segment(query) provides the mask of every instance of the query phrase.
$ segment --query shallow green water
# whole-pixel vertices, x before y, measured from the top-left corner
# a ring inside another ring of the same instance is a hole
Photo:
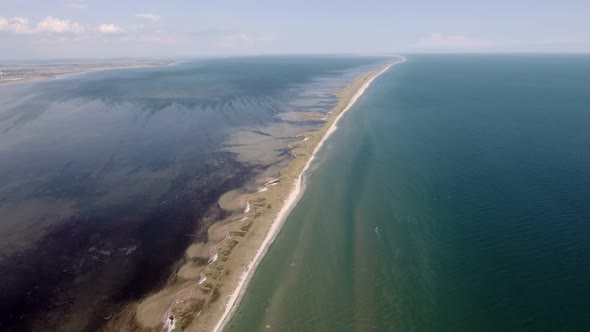
[[[408,61],[391,69],[376,80],[343,121],[322,152],[308,182],[307,190],[260,266],[243,301],[226,331],[590,331],[590,97],[590,56],[408,56]]]

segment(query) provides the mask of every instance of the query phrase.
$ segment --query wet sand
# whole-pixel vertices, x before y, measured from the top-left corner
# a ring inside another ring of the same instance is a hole
[[[227,212],[228,216],[210,227],[207,233],[207,241],[193,244],[186,252],[184,261],[169,286],[147,298],[136,307],[129,307],[128,312],[110,324],[109,329],[113,331],[123,326],[141,329],[171,331],[175,329],[193,331],[220,331],[228,320],[247,287],[248,282],[265,253],[279,231],[290,210],[303,192],[304,182],[304,173],[311,163],[314,154],[329,135],[335,130],[337,121],[350,107],[368,86],[372,80],[392,65],[386,65],[378,69],[360,75],[347,87],[337,93],[338,105],[323,118],[324,123],[319,129],[299,134],[300,140],[290,144],[291,157],[288,164],[271,173],[263,174],[257,181],[246,188],[228,193],[219,200],[219,207]]]

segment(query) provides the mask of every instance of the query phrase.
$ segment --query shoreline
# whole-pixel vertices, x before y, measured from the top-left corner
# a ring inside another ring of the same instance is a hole
[[[359,99],[376,77],[388,70],[392,65],[404,62],[405,58],[398,56],[391,58],[391,62],[378,65],[357,74],[343,87],[333,92],[338,100],[331,110],[319,117],[324,123],[316,128],[297,133],[288,145],[291,156],[282,163],[261,173],[250,183],[225,193],[219,199],[213,213],[203,219],[204,228],[199,231],[205,238],[194,242],[186,249],[184,258],[178,263],[166,286],[129,305],[110,322],[104,332],[125,330],[136,331],[153,330],[169,332],[173,331],[221,331],[227,326],[237,309],[257,268],[284,224],[291,211],[304,193],[306,174],[315,159],[317,153],[335,130],[340,119]]]
[[[342,117],[356,102],[370,86],[374,79],[384,73],[391,67],[406,61],[405,57],[400,56],[400,60],[387,65],[371,73],[369,77],[365,79],[364,83],[357,89],[347,102],[346,105],[330,123],[328,123],[327,129],[313,149],[312,153],[306,161],[304,166],[292,184],[289,192],[281,208],[273,220],[262,243],[260,245],[254,257],[248,264],[245,271],[239,276],[238,283],[229,297],[225,304],[225,309],[212,330],[214,332],[221,332],[230,320],[237,309],[246,292],[250,282],[254,275],[259,265],[275,240],[291,212],[305,191],[305,187],[306,173],[327,139],[336,131],[338,122]]]
[[[88,74],[98,72],[116,70],[138,69],[174,66],[186,61],[184,60],[174,60],[147,61],[143,62],[139,61],[134,63],[125,63],[125,62],[110,64],[104,63],[88,64],[86,68],[79,68],[76,63],[68,64],[62,64],[63,68],[59,69],[55,72],[44,73],[42,71],[35,76],[31,76],[17,79],[0,79],[0,88],[4,86],[9,86],[17,84],[21,84],[41,82],[62,79],[79,75]],[[31,65],[31,68],[42,67],[45,65]],[[69,68],[74,65],[74,68]]]

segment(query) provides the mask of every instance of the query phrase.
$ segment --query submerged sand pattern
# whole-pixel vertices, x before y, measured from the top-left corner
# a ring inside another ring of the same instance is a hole
[[[327,114],[322,117],[325,122],[318,130],[306,132],[299,135],[301,139],[290,144],[292,157],[286,165],[278,170],[278,177],[263,176],[258,179],[254,188],[249,191],[227,195],[219,201],[231,212],[229,217],[211,226],[208,232],[209,242],[191,246],[187,252],[187,262],[180,268],[178,276],[193,277],[189,282],[179,282],[182,286],[171,287],[175,290],[165,290],[145,300],[139,307],[137,317],[144,327],[156,327],[156,320],[152,318],[158,310],[145,310],[146,307],[160,307],[167,302],[169,306],[161,317],[160,325],[165,332],[174,329],[200,331],[204,330],[221,331],[235,310],[248,285],[249,280],[292,209],[303,192],[305,185],[305,172],[309,169],[315,154],[335,129],[338,121],[342,116],[358,99],[378,75],[385,72],[391,65],[405,61],[402,57],[400,61],[382,67],[359,76],[347,87],[337,93],[339,100],[337,106]],[[207,261],[203,264],[195,263]]]

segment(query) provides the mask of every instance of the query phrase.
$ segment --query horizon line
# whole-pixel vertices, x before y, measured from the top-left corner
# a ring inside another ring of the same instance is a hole
[[[430,52],[409,51],[411,52],[359,52],[355,53],[349,52],[334,52],[302,53],[283,53],[279,52],[275,53],[239,54],[212,54],[190,55],[164,55],[126,56],[111,56],[103,57],[99,56],[93,57],[48,57],[44,58],[36,57],[13,59],[15,58],[0,58],[0,64],[4,61],[10,62],[43,61],[64,61],[87,60],[126,60],[157,59],[200,59],[223,58],[277,56],[392,56],[413,55],[590,55],[590,52],[586,51],[582,52],[572,51],[549,52],[545,51],[541,52],[507,51],[485,52],[477,51],[447,52],[448,51]]]

